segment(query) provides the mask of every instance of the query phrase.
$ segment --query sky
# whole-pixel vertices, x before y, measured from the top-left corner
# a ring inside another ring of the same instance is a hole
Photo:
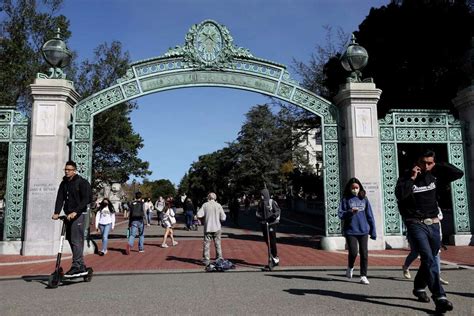
[[[326,31],[324,27],[340,28],[347,33],[353,32],[369,13],[371,7],[379,7],[388,4],[389,0],[172,0],[65,0],[60,12],[70,20],[71,37],[67,43],[69,49],[76,51],[79,61],[93,56],[94,49],[103,42],[121,41],[124,50],[129,52],[132,62],[163,55],[171,47],[184,45],[185,36],[192,25],[210,19],[226,26],[234,40],[234,45],[249,49],[253,56],[286,65],[292,77],[300,81],[292,68],[293,60],[308,63],[317,46],[326,44]],[[168,179],[177,186],[193,162],[201,155],[213,152],[224,147],[236,139],[247,113],[252,106],[270,102],[268,97],[257,93],[225,88],[199,88],[179,89],[157,93],[136,99],[139,107],[131,115],[134,131],[140,134],[144,141],[144,147],[139,152],[139,158],[149,162],[152,173],[148,180]]]

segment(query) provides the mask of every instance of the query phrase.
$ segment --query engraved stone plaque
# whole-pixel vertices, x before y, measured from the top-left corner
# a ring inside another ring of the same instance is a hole
[[[371,109],[369,108],[356,108],[355,110],[356,128],[356,137],[371,137],[373,136],[372,127],[372,116]]]
[[[43,136],[52,136],[56,135],[56,109],[56,105],[52,104],[40,104],[38,107],[37,118],[36,135]]]

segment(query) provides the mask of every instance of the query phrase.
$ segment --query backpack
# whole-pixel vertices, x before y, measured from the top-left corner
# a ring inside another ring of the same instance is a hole
[[[140,218],[144,217],[143,206],[143,202],[141,201],[133,201],[131,206],[130,215],[131,218]]]
[[[218,259],[213,263],[209,264],[206,268],[206,272],[224,272],[230,269],[235,269],[235,265],[230,261],[225,259]]]

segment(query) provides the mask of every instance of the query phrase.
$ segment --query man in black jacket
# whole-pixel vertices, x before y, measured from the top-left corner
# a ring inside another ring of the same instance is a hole
[[[440,283],[438,267],[435,258],[439,251],[440,245],[440,224],[438,216],[439,210],[437,199],[437,188],[440,182],[447,183],[457,180],[463,176],[463,171],[448,163],[435,163],[435,153],[429,149],[422,155],[409,173],[399,178],[397,184],[395,193],[398,201],[399,209],[407,228],[407,232],[411,237],[412,244],[409,244],[420,254],[421,262],[419,270],[415,278],[413,294],[422,302],[429,302],[430,300],[425,291],[427,285],[436,304],[436,313],[442,313],[452,310],[454,306],[447,299],[444,289]]]
[[[66,238],[69,242],[73,256],[71,268],[65,275],[67,277],[74,277],[88,274],[84,262],[83,254],[84,242],[84,219],[87,214],[87,207],[91,199],[91,187],[88,181],[77,174],[77,167],[75,161],[68,161],[65,166],[65,175],[59,187],[57,195],[54,213],[51,219],[57,220],[62,209],[67,217],[65,221],[66,227]]]

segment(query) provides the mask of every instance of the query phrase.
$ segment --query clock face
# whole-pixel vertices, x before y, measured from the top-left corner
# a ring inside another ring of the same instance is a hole
[[[222,49],[223,44],[223,40],[222,35],[220,31],[216,25],[212,23],[205,23],[200,29],[197,34],[196,39],[195,46],[198,54],[201,59],[205,62],[211,62],[217,59]]]

